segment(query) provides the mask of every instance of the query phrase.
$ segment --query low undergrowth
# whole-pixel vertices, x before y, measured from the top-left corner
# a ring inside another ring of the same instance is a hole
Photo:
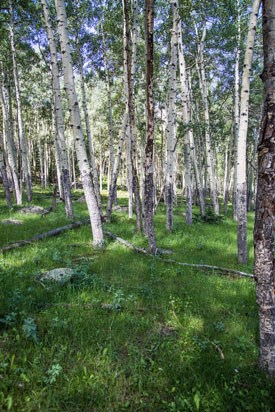
[[[24,412],[93,412],[130,411],[134,412],[229,411],[271,412],[275,410],[275,384],[257,369],[258,347],[258,321],[253,280],[228,277],[164,263],[147,256],[138,255],[116,242],[107,240],[103,250],[97,251],[91,247],[91,229],[86,226],[57,237],[42,241],[2,255],[0,261],[0,410]],[[175,212],[175,229],[171,234],[166,233],[164,207],[160,206],[155,220],[158,247],[173,251],[172,258],[184,262],[210,264],[252,272],[252,249],[249,264],[239,267],[236,262],[236,224],[231,218],[225,217],[219,222],[209,223],[198,220],[188,227],[183,218],[184,207],[178,207]],[[0,220],[10,218],[21,219],[24,224],[16,226],[1,224],[0,241],[3,245],[68,223],[61,203],[56,210],[45,217],[22,215],[16,209],[8,212],[3,202],[0,206]],[[145,238],[135,232],[134,221],[129,221],[125,213],[117,211],[113,221],[105,227],[138,246],[146,246]],[[38,281],[40,273],[59,267],[71,267],[75,273],[70,282],[65,284],[44,284]],[[46,207],[50,205],[50,193],[37,192],[33,203]],[[87,217],[84,204],[75,202],[75,213],[78,218]],[[249,215],[250,247],[253,218]],[[126,200],[121,198],[118,203],[126,205]]]

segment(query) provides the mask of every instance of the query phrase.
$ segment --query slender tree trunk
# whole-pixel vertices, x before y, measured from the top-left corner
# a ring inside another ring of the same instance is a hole
[[[240,66],[241,41],[241,27],[240,4],[240,0],[237,0],[237,42],[235,64],[234,91],[234,136],[235,140],[234,153],[234,170],[233,193],[233,215],[235,220],[237,221],[237,153],[239,133],[240,117]]]
[[[154,165],[153,161],[154,151],[154,108],[153,85],[153,50],[154,12],[154,0],[146,0],[145,7],[146,46],[146,60],[147,64],[146,77],[146,96],[147,102],[146,107],[147,129],[147,138],[145,150],[144,175],[145,175],[144,186],[144,204],[145,228],[149,243],[149,247],[152,253],[156,254],[156,243],[154,229],[154,224],[153,220],[154,216]]]
[[[17,205],[22,205],[22,192],[20,186],[16,157],[15,149],[13,139],[9,122],[9,117],[5,90],[4,83],[3,71],[1,72],[2,79],[0,87],[0,99],[2,108],[3,124],[4,137],[8,161],[10,168],[15,192],[16,202]]]
[[[132,170],[133,188],[133,192],[135,197],[136,219],[136,227],[137,231],[142,231],[142,212],[140,195],[139,188],[139,184],[137,170],[137,137],[135,117],[135,106],[133,85],[132,64],[130,49],[131,40],[129,23],[129,19],[128,0],[123,0],[123,8],[125,29],[125,33],[126,47],[125,45],[126,57],[127,68],[128,98],[129,122],[130,126],[131,146],[131,162]]]
[[[113,203],[115,202],[117,187],[117,182],[120,166],[122,154],[123,145],[125,140],[126,131],[128,123],[128,111],[126,110],[123,117],[123,121],[121,129],[120,134],[117,152],[114,165],[113,173],[111,177],[111,182],[109,190],[109,194],[107,204],[107,208],[106,212],[107,216],[107,219],[110,220],[111,216]]]
[[[74,132],[75,142],[75,147],[77,159],[84,191],[85,199],[87,204],[91,225],[93,236],[93,243],[95,247],[101,247],[103,243],[103,232],[100,213],[91,176],[90,168],[81,124],[80,110],[76,93],[71,56],[66,14],[65,5],[63,0],[55,0],[55,5],[57,14],[58,32],[60,42],[62,59],[62,63],[64,75],[64,88],[66,92],[70,113],[71,124]]]
[[[87,106],[86,91],[84,78],[83,71],[83,59],[80,53],[80,62],[79,67],[81,88],[82,102],[82,106],[84,114],[85,125],[88,143],[92,173],[93,182],[97,199],[97,202],[101,213],[102,206],[101,195],[100,191],[98,174],[97,170],[95,157],[93,147],[93,141],[90,124],[88,110]]]
[[[112,176],[113,175],[115,158],[114,153],[114,139],[113,122],[112,103],[111,86],[109,69],[108,64],[108,59],[103,24],[101,25],[102,35],[103,57],[104,61],[104,65],[105,77],[107,93],[108,106],[109,122],[109,157],[108,180],[108,189],[110,192],[110,187]]]
[[[242,78],[240,109],[240,118],[237,149],[236,179],[237,187],[237,197],[236,201],[237,209],[237,220],[238,232],[237,230],[238,260],[239,263],[246,263],[248,259],[247,236],[247,199],[246,164],[247,160],[246,151],[248,125],[249,107],[250,76],[252,64],[253,50],[255,38],[258,13],[260,2],[262,0],[254,0],[250,17],[245,55]]]
[[[183,52],[182,37],[181,20],[179,15],[178,4],[178,0],[175,0],[176,8],[176,16],[178,23],[178,49],[179,59],[180,81],[181,86],[182,102],[183,118],[184,126],[187,127],[185,134],[184,143],[184,150],[185,172],[185,181],[186,203],[186,224],[192,224],[192,194],[191,171],[191,159],[190,136],[193,132],[191,129],[191,116],[190,99],[188,83],[188,77],[186,71],[186,65],[184,56]]]
[[[175,161],[176,139],[176,110],[175,106],[176,96],[176,87],[177,57],[178,28],[176,3],[171,2],[173,21],[171,36],[171,45],[170,68],[169,76],[168,97],[169,95],[168,112],[167,139],[166,148],[167,152],[166,157],[166,223],[166,229],[170,232],[173,228],[173,207],[174,199]]]
[[[224,213],[227,214],[229,198],[230,196],[230,186],[231,176],[232,166],[231,168],[232,161],[233,137],[232,135],[230,136],[229,147],[226,153],[226,166],[227,164],[225,175],[224,195]]]
[[[73,218],[73,209],[71,191],[71,182],[69,172],[67,149],[64,131],[62,108],[62,102],[59,78],[59,71],[57,61],[57,54],[53,31],[52,28],[50,16],[46,0],[41,0],[44,14],[51,57],[51,62],[52,84],[53,93],[54,111],[56,119],[56,127],[57,133],[55,133],[55,143],[54,141],[57,156],[59,160],[61,172],[62,191],[64,196],[66,214],[69,219]]]
[[[201,171],[200,168],[198,158],[197,149],[194,137],[193,128],[190,127],[189,133],[190,141],[191,156],[193,164],[196,183],[196,188],[198,193],[199,199],[199,204],[201,216],[205,216],[205,202],[204,189],[202,183]],[[187,87],[189,99],[189,103],[188,108],[190,121],[192,122],[192,83],[191,74],[186,71],[187,77],[186,87]]]
[[[275,65],[274,59],[275,51],[275,2],[272,0],[263,0],[263,34],[264,56],[264,68],[262,76],[265,89],[265,102],[261,133],[258,148],[258,184],[254,235],[255,255],[255,265],[254,269],[256,284],[256,292],[259,309],[260,349],[260,364],[261,368],[266,369],[271,376],[275,377],[275,296],[274,292],[275,288],[274,275],[275,266],[274,255],[275,189],[275,93],[274,77]]]
[[[11,195],[10,186],[7,174],[5,162],[4,157],[3,137],[1,133],[0,134],[0,174],[2,178],[3,184],[5,191],[6,199],[8,208],[11,209],[12,207],[12,202]]]
[[[209,178],[210,190],[210,194],[213,206],[214,212],[217,215],[219,215],[219,207],[217,189],[217,184],[214,166],[213,153],[211,144],[210,125],[209,100],[209,94],[207,82],[206,78],[204,56],[204,45],[206,34],[206,23],[204,20],[203,25],[203,30],[202,35],[200,40],[196,23],[195,24],[195,29],[198,41],[198,59],[197,63],[199,76],[200,86],[204,109],[205,133],[205,146],[206,154],[207,170]]]
[[[22,115],[21,94],[20,90],[20,86],[17,63],[15,43],[14,34],[14,28],[13,9],[12,0],[9,1],[10,23],[10,40],[12,57],[13,71],[15,91],[17,110],[18,134],[19,139],[20,151],[22,162],[23,173],[25,180],[26,187],[27,193],[27,198],[28,202],[32,202],[32,189],[31,174],[29,157],[28,150],[28,146],[25,134]]]

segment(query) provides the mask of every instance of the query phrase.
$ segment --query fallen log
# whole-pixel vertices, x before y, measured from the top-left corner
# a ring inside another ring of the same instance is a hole
[[[182,262],[177,261],[173,259],[164,259],[156,255],[153,255],[143,248],[139,248],[127,241],[110,232],[104,231],[105,234],[115,240],[127,247],[135,251],[155,258],[162,262],[167,263],[175,264],[180,266],[193,267],[199,269],[203,269],[217,271],[224,274],[233,275],[244,277],[254,278],[254,275],[240,271],[214,266],[203,264],[194,264]]]
[[[182,262],[177,261],[173,259],[164,259],[156,255],[154,255],[149,252],[144,248],[140,248],[135,246],[131,243],[109,231],[104,231],[104,234],[136,252],[144,254],[150,257],[155,258],[164,263],[169,263],[189,267],[193,267],[198,269],[202,269],[215,271],[229,275],[234,275],[244,277],[254,278],[253,274],[246,273],[241,271],[203,264],[194,264]],[[23,246],[28,245],[40,240],[50,237],[56,236],[66,231],[74,229],[89,223],[90,219],[86,219],[82,221],[77,221],[71,224],[48,231],[34,236],[30,239],[26,240],[21,240],[2,247],[1,250],[3,253]]]
[[[77,221],[65,226],[53,229],[52,230],[35,235],[31,238],[27,240],[20,240],[16,242],[6,245],[1,248],[1,250],[3,253],[23,246],[28,245],[40,240],[50,237],[56,236],[66,231],[74,229],[86,224],[89,223],[89,219],[86,219],[82,221]]]

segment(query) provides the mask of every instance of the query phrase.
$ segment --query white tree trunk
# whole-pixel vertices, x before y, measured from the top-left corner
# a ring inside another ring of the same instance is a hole
[[[64,132],[62,108],[62,102],[59,78],[59,71],[57,61],[57,54],[53,31],[52,28],[50,16],[46,0],[41,0],[45,19],[48,39],[50,49],[51,59],[52,86],[53,92],[54,111],[56,118],[56,127],[57,133],[55,133],[55,146],[56,154],[59,160],[62,186],[62,192],[64,196],[66,214],[69,219],[73,218],[73,210],[71,192],[71,185],[68,162],[66,142]]]
[[[12,0],[9,1],[10,23],[10,40],[12,59],[13,72],[17,110],[18,135],[22,165],[23,173],[25,180],[27,195],[28,202],[32,202],[32,189],[31,174],[29,157],[28,150],[28,145],[25,134],[22,115],[21,99],[20,86],[17,63],[16,51],[14,35],[14,28],[13,9]]]
[[[9,123],[9,117],[7,103],[6,95],[4,83],[3,73],[1,69],[1,77],[2,77],[1,81],[0,90],[0,99],[2,108],[3,124],[3,129],[5,145],[8,161],[10,167],[15,193],[16,201],[17,205],[22,205],[22,190],[21,192],[19,177],[17,165],[15,149],[13,139],[13,135],[12,135]]]
[[[75,141],[75,147],[77,159],[84,191],[85,199],[87,204],[93,235],[93,243],[95,247],[101,247],[104,240],[100,213],[93,185],[89,163],[81,124],[80,109],[76,93],[71,56],[66,14],[65,5],[63,0],[55,0],[55,4],[57,16],[58,32],[60,42],[64,77],[64,88],[66,92],[70,113],[71,125],[73,129]]]
[[[167,131],[166,154],[166,225],[166,229],[170,231],[173,229],[173,213],[174,191],[175,169],[176,132],[176,110],[175,106],[176,96],[176,83],[177,63],[178,65],[177,56],[178,27],[177,16],[177,8],[175,2],[171,1],[173,23],[171,35],[171,51],[169,69],[169,79],[168,94],[169,98],[168,107],[168,120]]]
[[[180,79],[182,99],[182,108],[183,122],[185,127],[187,127],[185,134],[184,143],[184,150],[185,172],[185,182],[186,204],[186,224],[192,224],[192,195],[191,172],[191,161],[190,136],[193,132],[191,129],[191,114],[189,88],[188,81],[188,77],[186,71],[186,65],[183,51],[182,36],[181,20],[179,15],[178,4],[178,0],[175,0],[176,8],[176,18],[178,22],[178,49],[179,63]]]
[[[198,58],[197,63],[200,85],[200,89],[202,97],[204,109],[205,133],[205,146],[206,154],[207,170],[209,178],[210,194],[213,206],[214,212],[217,215],[219,215],[219,207],[217,191],[217,183],[215,173],[213,155],[213,151],[211,145],[210,125],[209,102],[209,95],[208,86],[206,78],[204,56],[204,45],[206,34],[206,23],[204,20],[203,25],[203,31],[200,39],[196,23],[194,21],[196,34],[198,42]]]
[[[134,75],[132,70],[133,66],[133,62],[135,62],[135,46],[133,38],[133,42],[132,57],[131,54],[130,47],[131,39],[129,23],[129,15],[128,0],[123,0],[123,7],[125,39],[125,54],[127,69],[128,102],[130,132],[131,142],[131,165],[132,171],[133,191],[135,199],[136,223],[136,227],[137,231],[141,231],[142,227],[142,211],[139,187],[139,181],[137,171],[137,136],[135,114],[134,82]]]
[[[80,75],[81,90],[82,98],[82,106],[84,114],[85,125],[88,143],[92,173],[93,182],[97,199],[97,202],[101,213],[102,206],[101,195],[100,191],[98,173],[96,165],[96,161],[93,146],[93,141],[90,124],[88,111],[87,104],[85,84],[83,72],[83,60],[80,54],[80,65],[79,69]]]
[[[240,4],[240,0],[237,0],[237,39],[236,54],[235,65],[234,88],[234,136],[235,140],[234,153],[234,169],[233,192],[233,215],[235,220],[237,220],[237,153],[239,132],[240,114],[240,75],[239,71],[240,67],[241,40],[241,25]]]
[[[248,125],[249,105],[250,77],[252,64],[253,50],[255,39],[257,20],[260,0],[254,0],[250,17],[249,24],[245,56],[243,69],[242,80],[240,104],[240,119],[238,136],[237,149],[236,179],[237,187],[237,196],[236,200],[237,212],[237,220],[238,230],[237,234],[238,240],[238,263],[246,263],[248,259],[247,238],[247,193],[246,170],[246,161],[247,163],[246,150]]]

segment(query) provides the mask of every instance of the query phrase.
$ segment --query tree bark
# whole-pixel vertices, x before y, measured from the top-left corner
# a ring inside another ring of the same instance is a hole
[[[129,121],[130,129],[131,151],[132,183],[133,181],[133,191],[135,198],[136,220],[136,227],[137,231],[142,231],[142,211],[137,170],[137,137],[135,115],[135,104],[133,82],[133,74],[132,70],[133,62],[132,62],[130,49],[131,39],[129,21],[129,17],[128,0],[123,0],[123,7],[125,30],[125,38],[126,42],[125,47],[126,56],[127,72],[128,98]]]
[[[6,150],[8,161],[10,168],[15,192],[16,202],[17,205],[22,205],[22,192],[20,187],[20,183],[17,164],[14,143],[9,122],[9,118],[8,107],[6,96],[6,92],[4,84],[4,74],[1,69],[1,74],[2,80],[1,78],[0,93],[0,99],[2,108],[3,124],[3,128],[4,138]]]
[[[49,12],[46,0],[41,0],[43,9],[47,32],[47,35],[50,49],[51,61],[52,85],[53,93],[54,111],[56,119],[56,127],[57,133],[55,133],[55,146],[57,157],[59,158],[61,175],[62,189],[64,197],[66,214],[68,218],[73,219],[73,209],[71,191],[71,183],[70,179],[68,161],[66,139],[65,141],[62,107],[62,102],[59,78],[59,71],[57,61],[57,54],[53,31]]]
[[[153,37],[154,25],[154,0],[146,0],[145,7],[146,46],[146,60],[147,64],[146,69],[146,116],[147,122],[146,126],[147,132],[147,137],[145,150],[144,173],[145,177],[144,184],[144,204],[145,230],[148,237],[150,252],[156,254],[156,242],[154,230],[154,224],[153,220],[154,216],[154,165],[153,161],[154,153],[154,107],[153,84],[153,51],[154,41]]]
[[[93,141],[88,112],[86,95],[86,91],[84,78],[83,71],[83,59],[80,53],[79,66],[81,88],[82,106],[84,114],[85,125],[88,143],[89,152],[90,156],[90,163],[91,165],[93,182],[98,205],[101,213],[102,205],[101,196],[99,184],[99,180],[98,173],[96,165],[96,161],[93,146]]]
[[[71,126],[73,130],[75,139],[75,147],[77,159],[84,191],[85,199],[87,204],[91,225],[93,236],[93,245],[96,247],[101,247],[104,240],[100,213],[91,176],[90,168],[81,124],[80,110],[76,93],[71,56],[66,13],[64,0],[55,0],[55,4],[57,16],[58,33],[61,47],[62,63],[64,75],[64,88],[66,92],[70,113]]]
[[[15,91],[17,110],[18,135],[19,141],[23,173],[25,180],[26,187],[27,193],[27,198],[28,202],[32,202],[32,186],[30,164],[28,150],[28,145],[25,134],[22,113],[21,94],[17,63],[15,42],[14,35],[14,20],[13,16],[14,12],[13,7],[12,0],[9,1],[10,25],[10,41],[12,58],[13,72]]]
[[[258,148],[258,182],[254,236],[254,241],[255,265],[254,269],[256,284],[256,293],[259,310],[260,350],[260,367],[268,371],[271,376],[275,377],[275,288],[274,275],[275,271],[274,252],[274,232],[275,210],[275,89],[274,80],[275,64],[274,60],[275,50],[275,2],[272,0],[263,0],[263,36],[264,58],[264,67],[262,78],[264,83],[265,93],[264,111],[261,131]]]
[[[200,87],[203,103],[204,110],[205,132],[205,145],[206,155],[207,173],[209,177],[210,190],[210,194],[212,202],[215,215],[219,215],[219,207],[217,189],[217,184],[214,166],[213,153],[211,144],[210,125],[209,98],[209,93],[205,70],[204,51],[204,46],[206,35],[206,23],[207,22],[203,21],[203,31],[200,39],[199,35],[196,22],[194,22],[196,34],[198,42],[198,55],[197,64],[199,77]]]
[[[184,140],[184,150],[185,172],[185,181],[186,203],[186,224],[192,224],[192,194],[191,171],[191,149],[190,145],[191,141],[191,135],[193,132],[191,124],[191,106],[190,98],[187,72],[186,71],[186,65],[183,51],[182,36],[181,20],[179,14],[179,9],[178,0],[175,0],[176,8],[176,16],[178,23],[178,47],[179,63],[180,79],[182,99],[182,110],[184,126],[186,128]]]
[[[236,177],[237,197],[236,195],[237,225],[238,226],[237,233],[238,259],[238,263],[246,263],[248,259],[247,234],[247,197],[246,164],[247,160],[246,151],[248,125],[249,105],[250,77],[252,64],[253,50],[255,39],[257,21],[259,6],[261,0],[254,0],[250,17],[245,55],[242,78],[240,106],[240,120],[238,133],[237,152]]]
[[[177,51],[178,30],[177,13],[176,2],[171,1],[172,15],[173,23],[171,35],[171,51],[169,69],[169,79],[168,94],[169,98],[168,109],[167,140],[166,147],[166,185],[166,189],[165,193],[166,197],[166,229],[170,232],[173,228],[173,214],[174,192],[175,166],[176,135],[176,110],[175,106],[176,96],[176,77],[178,60],[177,59],[178,54]]]
[[[240,67],[241,40],[241,27],[240,4],[240,0],[237,0],[237,35],[236,42],[237,40],[236,52],[235,65],[234,88],[234,136],[235,140],[234,151],[234,168],[233,191],[233,215],[235,220],[237,221],[237,152],[239,131],[240,117],[240,75],[239,71]]]
[[[8,208],[11,209],[12,207],[12,202],[11,195],[10,186],[7,174],[5,161],[4,157],[3,138],[2,134],[0,132],[0,173],[2,178],[3,184],[5,191],[6,199]]]
[[[111,181],[109,189],[109,194],[107,202],[107,208],[106,212],[107,216],[107,219],[110,220],[111,216],[113,203],[115,202],[117,187],[117,182],[119,171],[121,161],[123,145],[125,140],[126,131],[128,123],[128,110],[125,110],[121,129],[120,134],[117,152],[114,165],[113,173],[111,177]]]

